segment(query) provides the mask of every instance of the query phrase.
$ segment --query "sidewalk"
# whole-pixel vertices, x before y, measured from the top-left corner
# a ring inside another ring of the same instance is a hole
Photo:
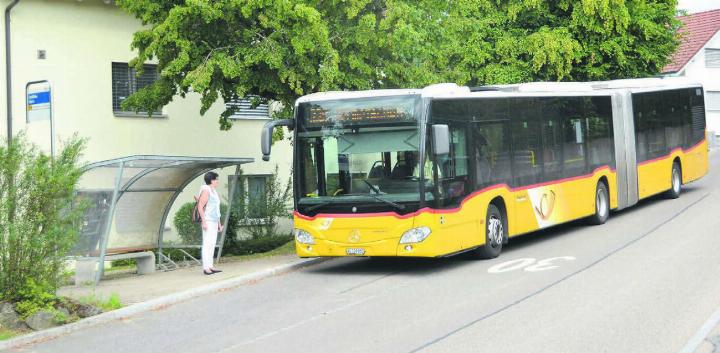
[[[132,274],[124,275],[120,278],[104,278],[96,287],[92,285],[66,286],[59,289],[58,294],[62,296],[67,296],[78,299],[84,297],[93,296],[100,299],[107,299],[113,294],[117,294],[124,306],[147,301],[160,297],[201,287],[242,276],[258,273],[282,266],[290,266],[308,261],[309,260],[299,258],[295,255],[279,255],[275,256],[241,261],[221,262],[215,266],[223,272],[212,275],[203,275],[201,266],[197,266],[165,272],[158,272],[148,275],[142,275]]]
[[[327,258],[318,258],[302,259],[293,254],[272,256],[252,259],[222,262],[215,266],[224,272],[211,275],[203,275],[199,266],[145,275],[127,274],[118,278],[104,279],[96,286],[67,286],[60,289],[57,294],[77,298],[92,296],[96,298],[106,300],[113,294],[117,294],[123,304],[123,308],[107,312],[68,324],[45,330],[33,332],[0,342],[0,351],[52,338],[88,327],[94,326],[140,313],[160,308],[207,294],[289,272],[327,260]]]

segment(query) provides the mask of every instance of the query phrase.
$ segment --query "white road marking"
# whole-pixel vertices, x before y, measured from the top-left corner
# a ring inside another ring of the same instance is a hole
[[[687,343],[679,353],[691,353],[695,352],[705,339],[710,332],[720,323],[720,307],[714,313],[696,333]]]
[[[554,269],[560,267],[559,265],[553,265],[553,262],[560,260],[569,261],[575,260],[576,258],[572,256],[561,256],[546,259],[542,259],[536,262],[536,259],[532,258],[521,258],[501,263],[493,266],[487,270],[488,273],[495,274],[503,273],[523,269],[528,272],[539,272]]]
[[[524,267],[524,271],[533,272],[537,272],[549,270],[554,269],[560,267],[559,265],[552,265],[553,261],[560,260],[571,261],[577,259],[572,256],[559,256],[561,257],[556,257],[544,259],[539,261],[535,264],[534,264],[525,268]]]
[[[488,269],[487,272],[495,274],[513,271],[518,270],[534,263],[536,259],[532,258],[520,258],[495,265]]]

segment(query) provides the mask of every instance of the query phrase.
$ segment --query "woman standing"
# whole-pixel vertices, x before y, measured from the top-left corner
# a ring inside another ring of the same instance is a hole
[[[216,189],[219,183],[218,174],[214,172],[209,172],[204,175],[205,186],[202,184],[198,198],[198,208],[201,221],[203,236],[201,255],[202,259],[203,271],[204,275],[209,275],[223,271],[213,268],[213,261],[214,251],[217,240],[217,236],[218,232],[222,231],[222,225],[220,219],[220,199]]]

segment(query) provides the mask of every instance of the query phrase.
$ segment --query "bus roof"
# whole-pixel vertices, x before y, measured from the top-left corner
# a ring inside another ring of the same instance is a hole
[[[624,79],[607,81],[573,82],[535,82],[516,84],[484,86],[476,87],[459,86],[453,83],[443,83],[431,85],[421,89],[392,89],[353,91],[334,91],[314,93],[300,97],[296,102],[298,104],[313,101],[318,101],[374,97],[402,95],[419,95],[429,98],[448,98],[457,97],[504,96],[526,95],[530,94],[547,95],[554,93],[561,95],[586,94],[590,95],[607,94],[616,89],[628,89],[632,91],[643,91],[656,89],[661,90],[690,87],[701,87],[701,83],[682,77],[658,77],[656,78]]]

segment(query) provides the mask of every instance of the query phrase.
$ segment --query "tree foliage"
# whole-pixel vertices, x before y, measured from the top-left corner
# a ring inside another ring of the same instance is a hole
[[[127,99],[125,107],[139,111],[156,111],[177,96],[197,91],[202,97],[201,114],[220,98],[226,101],[251,95],[283,103],[282,115],[288,116],[296,97],[316,91],[414,87],[440,82],[474,85],[523,82],[535,80],[552,81],[592,80],[640,77],[658,74],[678,45],[676,34],[679,23],[674,17],[677,0],[296,0],[117,0],[120,6],[140,19],[147,26],[136,33],[132,45],[140,53],[133,64],[140,70],[144,61],[157,60],[161,71],[160,80]],[[229,130],[232,111],[227,110],[220,116],[220,128]]]

